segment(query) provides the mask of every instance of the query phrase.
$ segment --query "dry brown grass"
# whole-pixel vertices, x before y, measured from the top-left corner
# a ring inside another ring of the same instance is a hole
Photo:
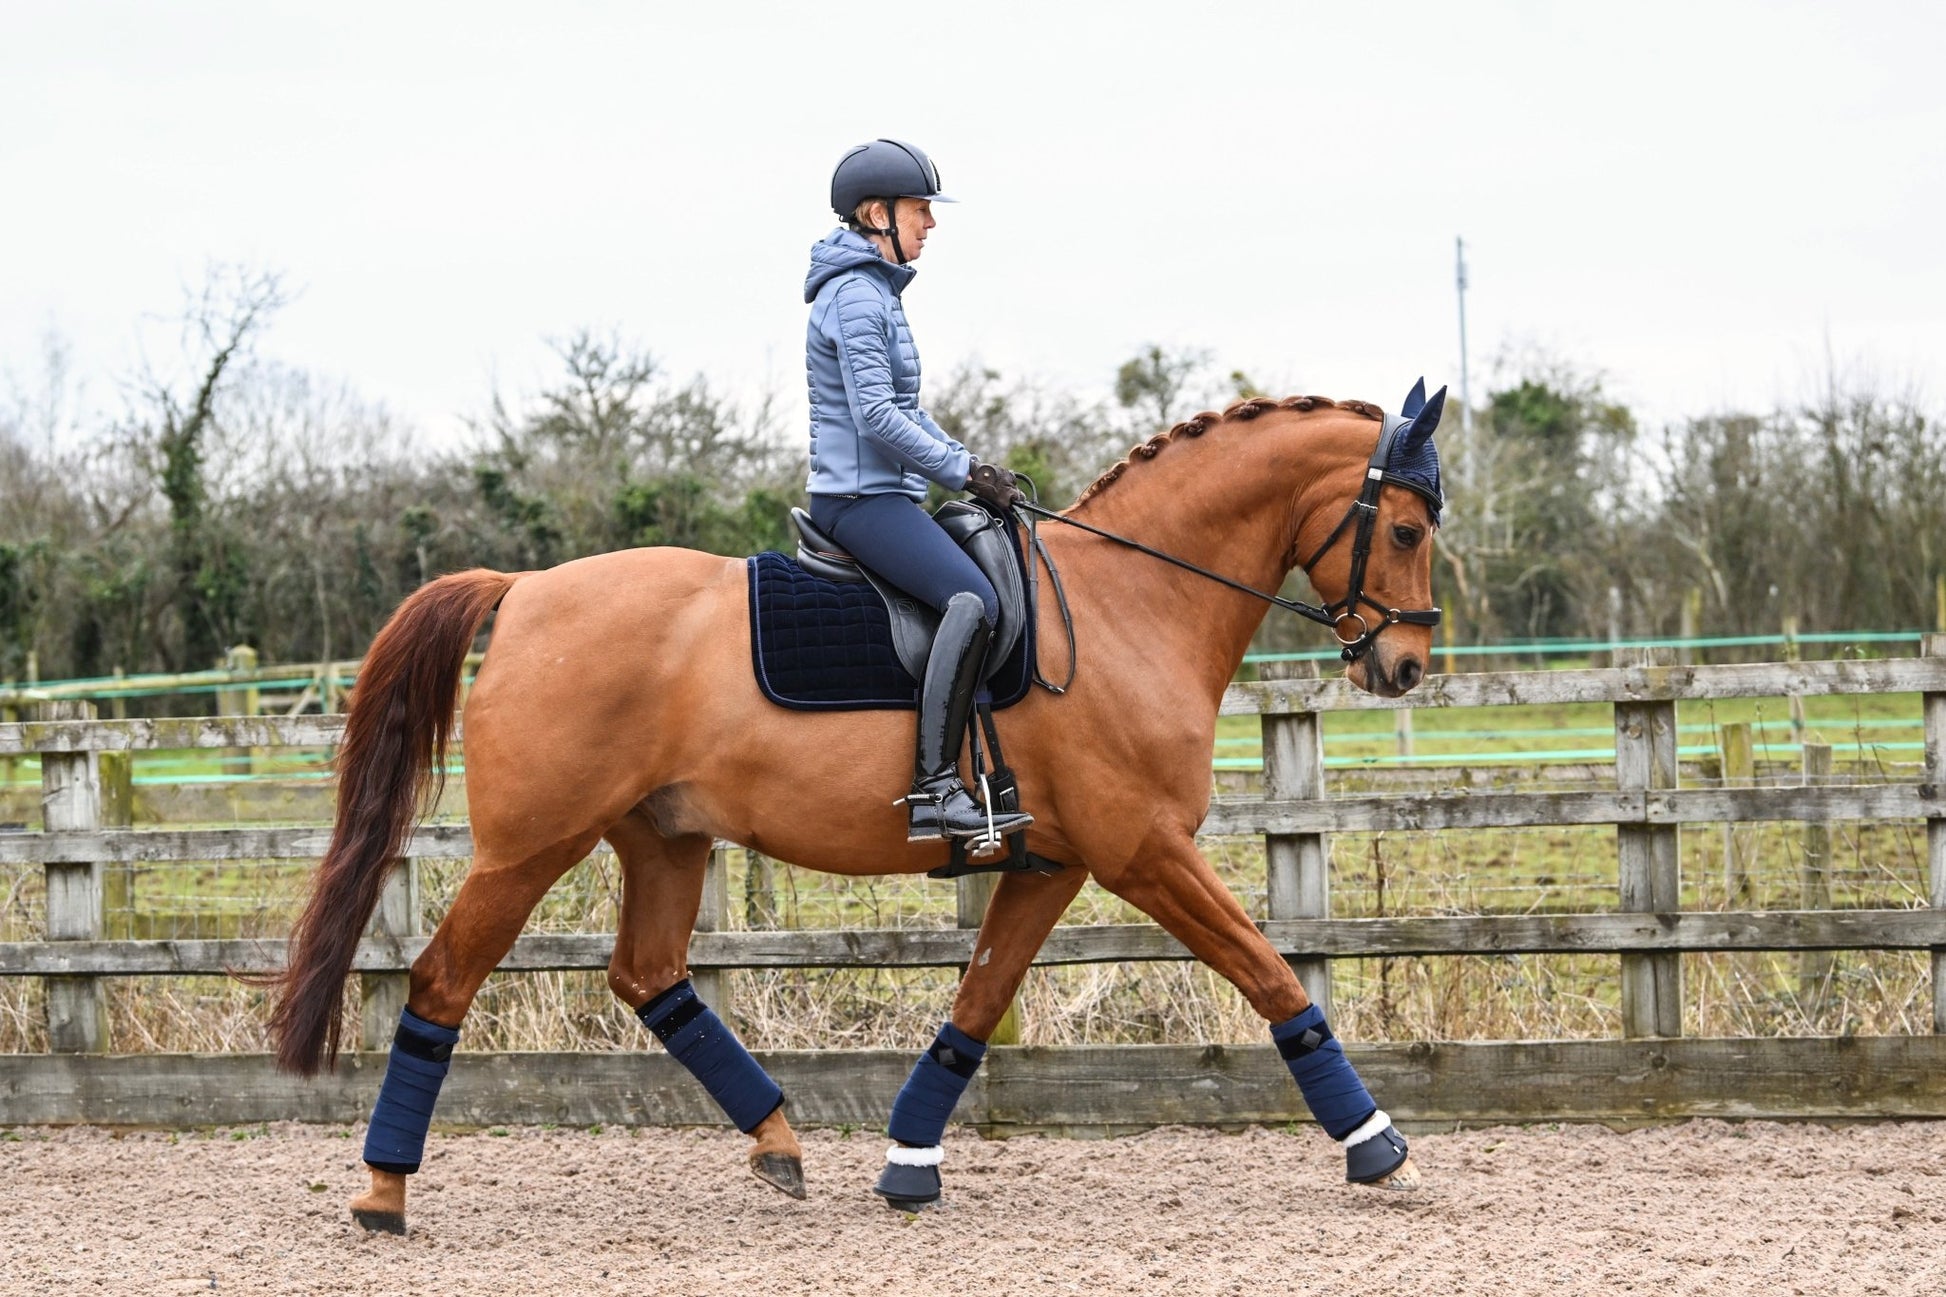
[[[1602,911],[1615,907],[1614,831],[1597,827],[1339,835],[1332,843],[1334,913],[1348,917]],[[1619,1034],[1617,957],[1600,955],[1361,958],[1334,962],[1334,1019],[1348,1038],[1366,1040],[1599,1039]],[[1831,956],[1827,973],[1807,982],[1800,956],[1757,953],[1684,957],[1685,1030],[1702,1036],[1919,1033],[1930,1029],[1930,974],[1924,954],[1864,951]],[[1028,1044],[1258,1042],[1265,1028],[1235,991],[1196,963],[1157,963],[1035,969],[1027,978],[1018,1005]],[[729,973],[725,1008],[754,1048],[917,1047],[946,1015],[957,977],[952,970],[833,970]],[[646,1033],[607,991],[602,973],[496,974],[466,1024],[470,1049],[623,1050],[646,1047]],[[132,895],[147,914],[141,936],[278,936],[301,900],[304,872],[288,865],[170,865],[137,870]],[[265,1050],[261,993],[220,977],[108,979],[114,1050],[120,1052]],[[920,878],[839,879],[778,865],[771,907],[784,928],[939,927],[954,923],[954,887]],[[1773,824],[1740,832],[1750,892],[1731,906],[1722,855],[1731,844],[1712,826],[1682,835],[1686,909],[1797,908],[1800,828]],[[1922,826],[1844,826],[1832,834],[1831,891],[1837,906],[1905,906],[1925,903]],[[549,894],[529,925],[533,931],[612,931],[619,882],[612,858],[602,855],[582,864]],[[0,1052],[46,1049],[40,981],[0,978]],[[1260,840],[1211,840],[1205,852],[1254,916],[1264,916],[1264,864]],[[39,869],[0,871],[0,941],[37,938],[43,904]],[[420,916],[429,929],[442,916],[466,868],[462,861],[422,861]],[[1140,922],[1124,903],[1089,884],[1066,923]],[[747,867],[743,852],[730,852],[730,927],[745,927]]]

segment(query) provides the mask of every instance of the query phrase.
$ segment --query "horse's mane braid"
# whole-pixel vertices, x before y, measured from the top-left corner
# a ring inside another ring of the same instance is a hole
[[[1134,461],[1152,459],[1166,446],[1177,439],[1199,437],[1218,422],[1247,422],[1273,410],[1308,412],[1323,409],[1340,409],[1374,420],[1382,420],[1383,414],[1379,407],[1358,400],[1336,401],[1326,396],[1289,396],[1280,400],[1263,397],[1248,398],[1233,404],[1220,413],[1205,411],[1158,434],[1131,449],[1126,457],[1109,468],[1082,492],[1075,502],[1077,507],[1103,491],[1122,476]]]

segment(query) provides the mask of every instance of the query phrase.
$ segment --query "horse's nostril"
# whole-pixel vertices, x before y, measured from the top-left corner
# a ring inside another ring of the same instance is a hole
[[[1423,678],[1423,670],[1417,658],[1407,657],[1400,661],[1395,672],[1395,681],[1402,691],[1408,691],[1414,688]]]

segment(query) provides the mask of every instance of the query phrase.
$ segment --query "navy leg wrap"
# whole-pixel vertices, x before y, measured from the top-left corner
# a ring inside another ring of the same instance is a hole
[[[416,1173],[422,1161],[425,1140],[439,1092],[450,1066],[450,1059],[459,1031],[427,1022],[407,1010],[402,1010],[381,1089],[370,1122],[364,1150],[364,1161],[375,1169],[404,1174]]]
[[[894,1102],[887,1133],[900,1144],[927,1149],[940,1145],[950,1115],[985,1055],[987,1046],[945,1022],[930,1049],[921,1057]]]
[[[1377,1112],[1377,1105],[1345,1056],[1340,1042],[1332,1035],[1321,1010],[1314,1004],[1299,1015],[1272,1028],[1272,1037],[1317,1121],[1334,1140],[1344,1140]]]
[[[753,1131],[782,1104],[784,1094],[714,1012],[697,997],[688,978],[653,997],[637,1011],[638,1016],[677,1060],[693,1073],[736,1126],[746,1134]]]

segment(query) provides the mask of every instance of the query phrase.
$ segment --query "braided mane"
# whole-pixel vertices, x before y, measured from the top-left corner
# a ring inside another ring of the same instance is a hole
[[[1131,449],[1126,457],[1106,470],[1080,494],[1072,508],[1085,504],[1120,478],[1136,460],[1151,460],[1166,446],[1177,439],[1201,436],[1213,426],[1223,422],[1247,422],[1274,410],[1309,412],[1322,409],[1340,409],[1374,420],[1383,420],[1383,414],[1379,407],[1359,400],[1339,401],[1319,396],[1293,396],[1278,400],[1260,397],[1235,402],[1221,413],[1206,411],[1173,426]]]

